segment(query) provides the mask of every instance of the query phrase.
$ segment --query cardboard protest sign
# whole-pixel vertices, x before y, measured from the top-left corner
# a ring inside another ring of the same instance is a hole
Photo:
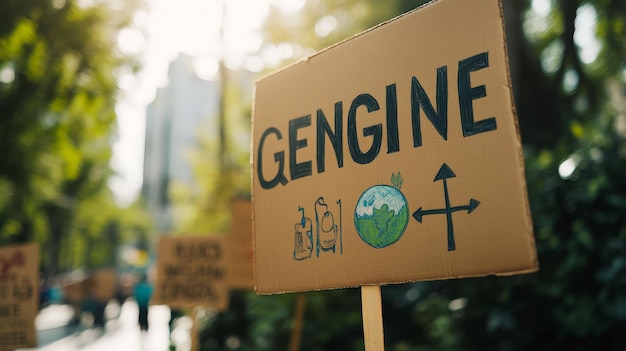
[[[89,280],[89,289],[92,293],[92,296],[98,301],[102,302],[106,302],[114,298],[116,294],[118,287],[118,277],[117,272],[113,269],[100,269],[93,273]]]
[[[62,288],[63,292],[63,296],[65,301],[71,304],[78,304],[88,297],[88,290],[86,287],[86,280],[84,279],[82,280],[75,280],[65,283]]]
[[[166,304],[173,308],[200,306],[210,307],[219,310],[223,310],[227,308],[229,300],[226,271],[227,253],[226,245],[227,239],[223,236],[161,236],[158,243],[156,270],[156,278],[153,303],[158,304]]]
[[[232,213],[231,228],[229,236],[228,245],[231,254],[229,256],[230,260],[228,264],[228,284],[230,288],[251,289],[254,287],[253,267],[252,236],[252,224],[251,215],[252,208],[250,200],[236,199],[232,203]]]
[[[0,247],[0,350],[14,350],[19,348],[36,347],[37,343],[35,325],[35,318],[38,312],[39,292],[39,245],[34,243],[18,245],[12,245]]]
[[[522,151],[511,92],[501,8],[498,0],[439,0],[373,28],[256,82],[252,150],[254,236],[256,291],[263,294],[487,275],[514,274],[535,271],[538,265],[526,189]]]

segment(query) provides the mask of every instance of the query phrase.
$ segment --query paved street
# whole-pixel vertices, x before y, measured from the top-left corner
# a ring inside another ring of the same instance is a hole
[[[170,309],[166,306],[151,306],[149,312],[150,330],[146,333],[141,333],[137,322],[138,310],[136,303],[132,299],[126,301],[120,310],[114,303],[107,308],[108,321],[104,330],[100,328],[87,328],[83,327],[73,330],[68,329],[67,324],[72,314],[71,307],[64,305],[52,305],[45,308],[41,311],[36,320],[38,332],[39,347],[31,350],[46,351],[71,351],[75,350],[90,351],[167,351],[170,344],[168,323],[170,316]],[[180,320],[173,333],[172,338],[177,346],[177,351],[189,350],[189,336],[190,320],[186,318]]]

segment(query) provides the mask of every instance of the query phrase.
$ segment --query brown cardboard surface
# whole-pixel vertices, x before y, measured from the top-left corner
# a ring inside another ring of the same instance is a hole
[[[107,302],[115,297],[119,286],[117,272],[113,269],[98,269],[87,277],[83,277],[77,280],[69,280],[63,283],[63,292],[64,300],[73,304],[80,304],[86,300],[86,299],[93,298],[100,302]]]
[[[200,306],[209,307],[218,310],[224,310],[228,307],[229,295],[226,281],[227,277],[226,266],[228,252],[226,248],[227,240],[225,236],[204,235],[200,236],[161,236],[158,243],[156,270],[156,277],[153,304],[166,304],[173,308]]]
[[[92,296],[97,300],[102,302],[106,302],[114,298],[116,294],[118,287],[118,277],[117,272],[113,269],[101,269],[96,271],[95,271],[89,279],[90,291],[92,292]]]
[[[89,296],[88,282],[87,278],[82,280],[72,281],[64,284],[62,288],[63,292],[63,296],[65,301],[72,304],[79,304],[85,299]]]
[[[17,245],[0,246],[0,350],[14,350],[20,348],[33,347],[37,346],[37,342],[35,326],[35,318],[38,312],[39,292],[39,245],[34,243]]]
[[[231,229],[228,237],[229,239],[228,247],[230,251],[228,269],[228,283],[229,287],[237,289],[254,289],[253,264],[252,231],[252,223],[251,216],[252,206],[250,200],[238,199],[232,200],[232,212]]]
[[[524,175],[524,166],[509,79],[501,8],[498,0],[439,0],[335,45],[256,83],[253,119],[252,163],[253,181],[253,230],[256,292],[264,294],[488,275],[504,275],[536,271],[538,267]]]

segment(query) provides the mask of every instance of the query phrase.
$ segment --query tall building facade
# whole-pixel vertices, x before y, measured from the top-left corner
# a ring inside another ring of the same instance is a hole
[[[147,107],[144,166],[142,195],[146,202],[148,209],[154,216],[158,230],[162,233],[170,231],[173,225],[172,206],[169,197],[170,186],[174,182],[180,182],[193,187],[195,183],[192,168],[186,154],[196,146],[200,131],[208,138],[217,138],[217,128],[207,128],[207,126],[216,126],[219,107],[219,87],[217,83],[201,79],[195,74],[194,58],[181,53],[170,65],[168,75],[168,86],[159,89],[153,102]]]

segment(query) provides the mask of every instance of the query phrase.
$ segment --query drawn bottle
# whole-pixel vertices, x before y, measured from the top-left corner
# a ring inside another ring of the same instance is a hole
[[[329,211],[328,206],[325,202],[324,198],[320,196],[315,203],[317,238],[317,254],[319,257],[320,250],[325,252],[330,251],[335,252],[336,243],[337,239],[338,227],[335,221],[333,213]]]
[[[300,207],[297,209],[302,212],[300,222],[295,224],[294,247],[294,251],[293,256],[295,260],[303,260],[307,258],[310,258],[313,250],[312,222],[310,218],[305,217],[304,208]]]

